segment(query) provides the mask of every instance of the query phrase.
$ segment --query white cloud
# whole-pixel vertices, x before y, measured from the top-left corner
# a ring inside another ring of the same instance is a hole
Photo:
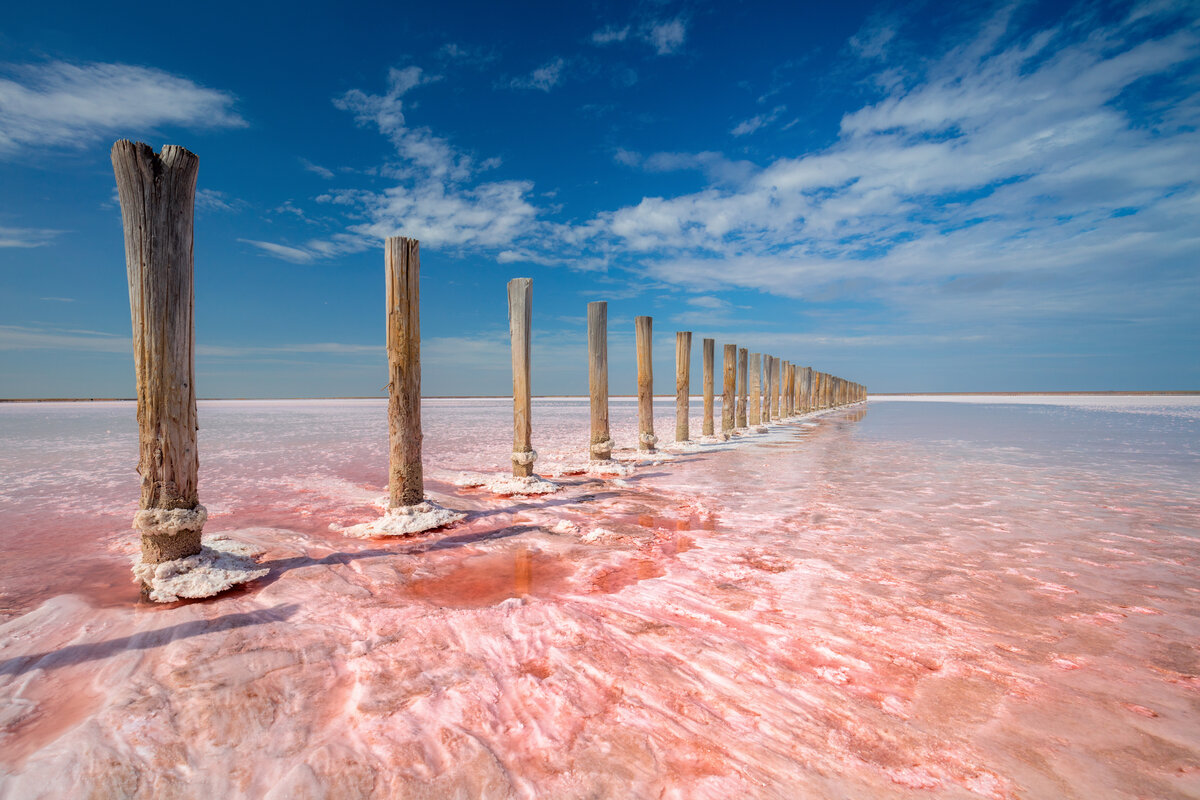
[[[94,352],[119,353],[132,353],[132,345],[129,335],[118,335],[88,330],[44,328],[9,325],[0,325],[0,351],[9,350],[61,349]]]
[[[145,138],[163,126],[198,128],[245,127],[246,121],[233,110],[234,98],[231,94],[200,86],[193,81],[152,68],[121,64],[96,63],[79,65],[59,61],[33,65],[8,65],[2,69],[8,77],[0,77],[0,157],[11,157],[26,148],[64,147],[77,148],[88,146],[105,137]]]
[[[269,254],[287,261],[300,264],[312,262],[316,256],[310,251],[269,242],[238,238],[238,241],[251,245]]]
[[[651,22],[642,29],[640,36],[653,46],[659,55],[666,55],[678,52],[683,46],[686,36],[686,24],[682,17],[676,17],[675,19]]]
[[[332,179],[334,175],[333,171],[327,168],[312,162],[304,158],[299,158],[300,162],[305,170],[316,174],[325,179]]]
[[[781,105],[776,107],[767,113],[757,115],[749,119],[742,121],[731,130],[732,135],[738,137],[750,134],[765,126],[771,124],[786,110],[786,106]]]
[[[199,210],[210,211],[234,212],[246,208],[247,204],[242,200],[228,197],[225,193],[210,189],[198,189],[195,198],[195,207]]]
[[[1200,205],[1200,135],[1193,126],[1199,103],[1195,83],[1162,84],[1180,95],[1138,108],[1124,91],[1139,81],[1165,74],[1200,56],[1200,39],[1194,26],[1143,42],[1138,31],[1120,26],[1082,32],[1056,29],[1018,38],[1009,33],[1007,10],[982,27],[980,35],[934,59],[909,65],[902,80],[880,99],[843,116],[838,140],[826,149],[725,175],[700,191],[672,197],[647,197],[635,204],[595,216],[591,226],[613,238],[616,248],[635,251],[641,268],[657,279],[701,290],[735,286],[800,297],[873,296],[921,304],[917,288],[926,295],[955,276],[1003,274],[1010,293],[1003,311],[1034,313],[1029,300],[1037,282],[1080,300],[1073,309],[1117,302],[1117,296],[1083,292],[1082,285],[1139,265],[1159,273],[1193,274],[1200,241],[1193,216]],[[646,169],[685,165],[677,153],[642,159]],[[983,290],[956,301],[958,307],[980,307]],[[1196,281],[1183,279],[1183,291],[1196,292]]]
[[[356,89],[333,101],[337,107],[353,112],[359,123],[372,125],[391,140],[399,158],[381,172],[396,183],[383,191],[344,190],[330,192],[317,199],[322,202],[349,207],[366,217],[366,221],[352,225],[347,233],[322,241],[312,241],[296,253],[313,257],[358,251],[387,236],[404,234],[431,245],[512,249],[514,243],[533,232],[533,223],[540,212],[529,200],[534,185],[528,181],[513,180],[478,182],[478,173],[498,168],[501,159],[489,158],[479,162],[427,128],[412,128],[404,117],[403,98],[408,91],[431,82],[417,66],[390,71],[388,93],[376,96]]]
[[[0,227],[0,248],[31,248],[43,246],[49,244],[65,231],[49,229]]]
[[[561,83],[565,65],[564,59],[557,58],[533,70],[529,75],[513,79],[510,84],[513,88],[524,89],[534,89],[549,92],[551,88]]]
[[[630,28],[628,25],[621,27],[610,25],[593,32],[591,40],[594,44],[601,45],[609,44],[615,42],[622,42],[626,40],[630,33]]]

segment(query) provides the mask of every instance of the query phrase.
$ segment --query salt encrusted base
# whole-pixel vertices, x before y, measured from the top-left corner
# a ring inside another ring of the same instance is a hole
[[[155,602],[168,603],[183,599],[197,599],[213,596],[230,588],[265,576],[270,571],[258,565],[251,557],[259,552],[247,544],[223,537],[214,537],[206,540],[200,553],[182,558],[157,564],[144,564],[140,554],[135,556],[133,567],[135,580],[147,586],[149,599]]]
[[[703,444],[725,443],[730,438],[721,432],[713,435],[699,437],[696,441]]]
[[[405,536],[450,525],[465,518],[465,513],[445,508],[427,500],[416,505],[390,509],[380,519],[342,529],[343,535],[354,538],[369,538],[391,536]]]
[[[585,470],[585,474],[595,477],[626,477],[632,475],[635,470],[635,465],[623,463],[615,459],[609,459],[598,461],[589,461]]]
[[[561,489],[559,485],[535,475],[524,477],[467,472],[461,472],[454,481],[454,485],[469,488],[482,488],[500,496],[523,495],[541,495],[553,493]]]
[[[769,433],[769,428],[765,426],[760,426],[752,429],[754,433]]]

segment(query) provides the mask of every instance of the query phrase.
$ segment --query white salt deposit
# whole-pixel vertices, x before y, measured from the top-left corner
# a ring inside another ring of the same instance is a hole
[[[342,528],[331,522],[330,530],[340,530],[345,536],[353,538],[365,538],[399,536],[406,536],[447,526],[465,518],[465,513],[445,508],[429,500],[416,505],[388,509],[381,518],[365,523]]]
[[[133,528],[149,534],[172,534],[185,531],[201,531],[207,518],[207,509],[202,505],[198,505],[191,509],[180,508],[176,509],[141,509],[134,514]]]
[[[183,599],[197,599],[213,596],[230,588],[265,576],[270,571],[257,565],[253,558],[259,551],[249,545],[224,537],[217,536],[206,539],[200,553],[183,558],[152,565],[143,563],[140,554],[134,558],[133,569],[135,580],[147,585],[149,598],[155,602],[168,603]]]
[[[559,490],[559,485],[535,475],[529,476],[496,475],[483,473],[461,472],[453,482],[457,486],[467,488],[481,488],[500,496],[520,495],[525,496],[550,494]]]

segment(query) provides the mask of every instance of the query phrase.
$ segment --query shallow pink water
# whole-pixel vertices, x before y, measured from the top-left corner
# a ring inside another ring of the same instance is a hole
[[[329,527],[372,519],[387,476],[385,406],[376,402],[201,403],[201,495],[211,514],[207,533],[227,532],[263,547],[268,577],[218,599],[163,607],[138,606],[126,558],[137,546],[128,526],[138,495],[131,405],[0,406],[0,588],[0,797],[994,797],[1197,797],[1200,788],[1200,402],[1139,397],[1136,404],[1052,399],[1037,405],[879,402],[773,428],[769,433],[642,465],[626,479],[561,478],[562,492],[539,499],[499,498],[451,485],[458,470],[499,471],[510,449],[510,406],[501,401],[431,401],[425,406],[427,489],[441,503],[473,512],[454,529],[404,541],[345,539]],[[586,402],[538,401],[534,413],[539,472],[571,471],[588,437]],[[612,413],[617,444],[633,442],[635,404],[617,400]],[[671,405],[663,401],[656,427],[663,440],[674,430]]]

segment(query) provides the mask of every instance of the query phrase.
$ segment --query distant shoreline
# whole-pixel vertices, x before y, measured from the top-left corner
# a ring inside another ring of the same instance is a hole
[[[867,397],[922,396],[1136,396],[1189,396],[1200,395],[1200,390],[1092,390],[1088,391],[958,391],[936,392],[872,392]],[[249,401],[258,400],[269,401],[292,400],[385,400],[386,396],[339,396],[335,397],[259,397],[198,398],[202,401]],[[137,398],[0,398],[0,403],[56,403],[79,402],[133,402]],[[512,395],[446,395],[442,396],[423,396],[423,399],[508,399]],[[534,399],[588,399],[589,395],[534,395]],[[636,398],[636,395],[609,395],[613,398]]]

